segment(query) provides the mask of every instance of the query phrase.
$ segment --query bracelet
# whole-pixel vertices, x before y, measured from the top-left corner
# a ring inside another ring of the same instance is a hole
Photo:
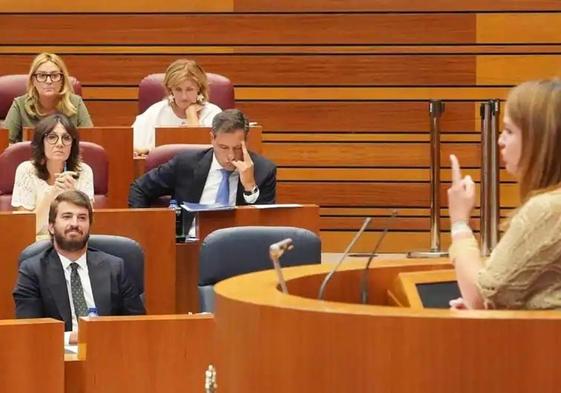
[[[454,238],[458,235],[461,234],[473,234],[473,232],[471,228],[466,221],[457,221],[452,224],[451,229],[451,237]]]

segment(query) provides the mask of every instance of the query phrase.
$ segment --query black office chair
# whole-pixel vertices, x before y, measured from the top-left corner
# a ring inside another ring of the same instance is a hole
[[[201,312],[214,312],[214,284],[229,277],[273,268],[269,255],[269,246],[274,243],[290,237],[293,241],[294,248],[283,255],[281,262],[282,267],[321,263],[321,241],[317,235],[306,229],[291,227],[245,226],[221,229],[214,231],[205,238],[201,246],[199,264],[199,280],[198,287]]]
[[[144,253],[139,243],[129,238],[115,235],[90,235],[88,246],[99,250],[123,259],[126,273],[134,285],[139,291],[142,300],[144,300]],[[51,240],[40,240],[30,245],[23,250],[19,257],[19,263],[44,251],[51,245]]]

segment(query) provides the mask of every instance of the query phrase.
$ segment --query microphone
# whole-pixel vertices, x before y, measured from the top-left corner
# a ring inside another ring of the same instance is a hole
[[[362,226],[348,245],[340,259],[326,276],[323,281],[320,287],[318,295],[318,300],[323,300],[325,289],[327,285],[337,270],[349,253],[350,251],[371,221],[372,219],[371,217],[367,217],[364,221]]]
[[[288,294],[288,289],[281,269],[280,262],[280,258],[284,253],[286,251],[292,250],[294,247],[292,243],[293,242],[291,238],[287,238],[271,245],[270,244],[269,251],[270,257],[277,275],[277,279],[283,293]]]
[[[293,248],[292,242],[292,238],[287,238],[271,245],[270,248],[270,253],[275,252],[273,253],[278,254],[279,259],[285,251],[290,250]]]
[[[398,213],[397,209],[394,209],[390,218],[390,221],[384,229],[382,234],[378,240],[369,257],[361,276],[361,283],[360,287],[361,289],[360,293],[361,303],[366,305],[368,298],[368,285],[367,280],[368,276],[368,272],[371,262],[376,254],[385,236],[389,230],[389,224],[391,222],[397,217]]]

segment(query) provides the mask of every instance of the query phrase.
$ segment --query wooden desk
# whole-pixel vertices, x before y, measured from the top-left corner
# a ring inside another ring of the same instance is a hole
[[[92,233],[120,235],[128,237],[138,241],[144,250],[145,258],[144,270],[145,280],[145,305],[148,313],[153,314],[175,313],[175,293],[176,269],[175,262],[175,213],[168,209],[102,209],[95,211]]]
[[[148,312],[152,314],[174,313],[176,309],[175,298],[176,267],[175,244],[175,214],[168,209],[118,209],[112,210],[102,209],[94,211],[94,222],[90,233],[119,235],[128,237],[138,241],[144,250],[145,258],[144,272],[145,276],[145,304]],[[16,282],[18,266],[18,257],[22,250],[35,241],[35,216],[31,213],[0,213],[0,248],[2,255],[0,262],[0,318],[14,318],[15,312],[12,291]]]
[[[211,131],[211,127],[157,127],[155,131],[155,145],[158,146],[168,144],[211,144],[211,139],[210,135]],[[255,126],[251,126],[247,136],[247,145],[249,150],[258,153],[262,153],[262,126],[259,125]]]
[[[9,132],[7,129],[1,128],[0,129],[0,154],[4,151],[7,146],[8,146],[9,140],[8,136]]]
[[[79,352],[77,356],[69,357],[65,364],[66,393],[115,393],[130,392],[141,393],[164,392],[191,392],[204,391],[204,374],[209,364],[215,364],[215,321],[212,315],[184,315],[166,316],[120,317],[103,317],[88,319],[81,319],[79,323]]]
[[[126,208],[128,205],[128,193],[131,182],[134,180],[134,166],[132,158],[133,150],[133,132],[131,127],[86,127],[79,128],[80,140],[96,143],[104,148],[109,162],[108,195],[104,208]],[[32,128],[26,127],[22,134],[23,140],[31,140],[33,132]]]
[[[49,319],[22,320],[0,320],[0,392],[35,393],[64,393],[64,365],[63,361],[64,353],[62,342],[64,327],[62,322]]]
[[[335,277],[327,293],[327,301],[316,301],[318,288],[331,265],[313,265],[283,269],[291,295],[285,295],[278,290],[274,270],[238,276],[221,282],[215,286],[216,296],[217,346],[221,352],[217,362],[218,384],[233,392],[255,391],[272,393],[283,392],[472,392],[553,392],[558,390],[561,378],[561,365],[555,361],[559,355],[558,343],[561,332],[561,313],[553,311],[485,311],[428,309],[420,310],[385,306],[387,299],[385,292],[399,271],[421,269],[442,269],[447,263],[443,261],[391,261],[375,260],[368,277],[373,305],[351,304],[358,301],[362,263],[348,263]]]
[[[269,209],[259,209],[252,206],[241,206],[233,210],[199,213],[199,233],[200,239],[204,239],[209,234],[218,229],[239,226],[261,225],[266,226],[294,226],[308,229],[319,235],[319,207],[315,205],[303,205],[299,207],[293,207]],[[199,306],[197,286],[198,282],[200,241],[186,243],[178,243],[176,254],[177,278],[176,282],[177,294],[177,313],[198,312]]]
[[[12,292],[16,283],[18,268],[18,259],[19,255],[24,248],[35,241],[35,214],[31,213],[19,213],[0,212],[0,251],[1,255],[0,260],[0,319],[15,318],[15,306],[12,296]]]

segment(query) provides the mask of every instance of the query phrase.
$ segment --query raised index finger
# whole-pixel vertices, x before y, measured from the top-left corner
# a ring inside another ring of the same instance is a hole
[[[461,182],[462,178],[460,166],[459,162],[457,158],[454,154],[450,155],[451,168],[452,184],[458,184]]]
[[[250,158],[246,145],[245,141],[243,141],[241,142],[242,146],[243,156],[244,161],[245,161]]]

